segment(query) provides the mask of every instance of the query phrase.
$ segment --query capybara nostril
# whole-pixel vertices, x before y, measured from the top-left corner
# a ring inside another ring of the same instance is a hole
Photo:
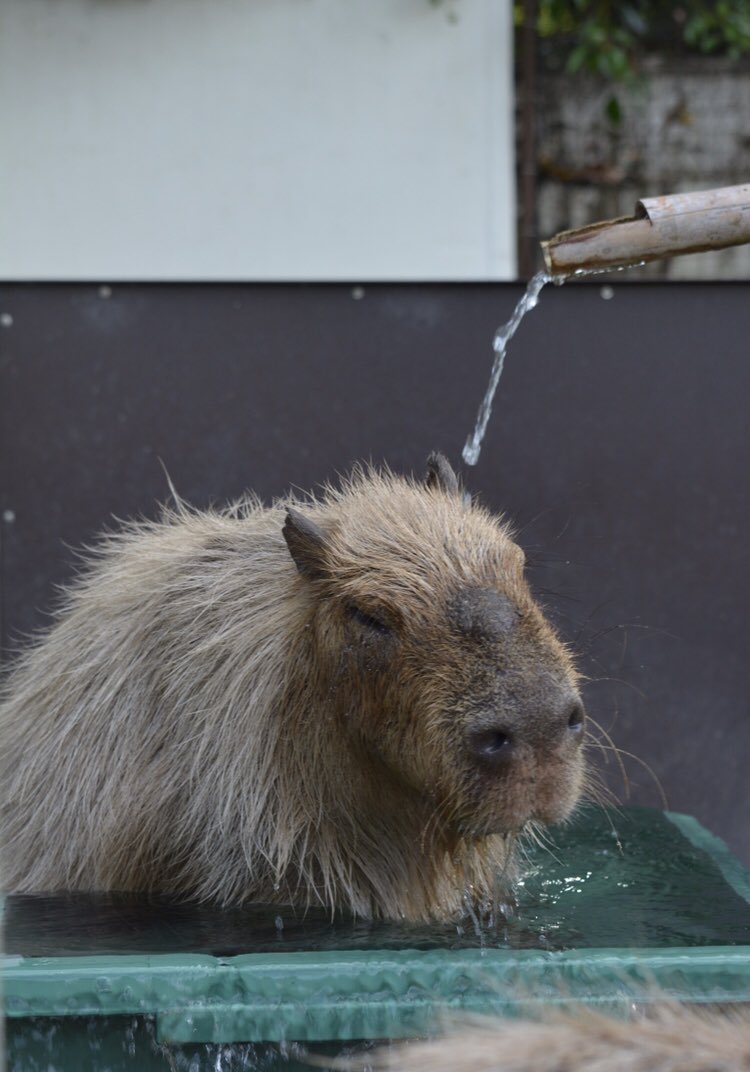
[[[566,744],[570,742],[580,742],[584,737],[585,712],[578,692],[567,689],[561,689],[556,696],[548,695],[540,704],[540,717],[533,728],[539,744]]]
[[[568,736],[573,738],[578,744],[583,740],[585,720],[585,712],[583,706],[579,700],[575,700],[566,710]]]
[[[469,748],[475,756],[483,762],[495,768],[506,765],[512,758],[514,751],[514,740],[512,735],[506,727],[495,726],[471,731],[468,737]]]

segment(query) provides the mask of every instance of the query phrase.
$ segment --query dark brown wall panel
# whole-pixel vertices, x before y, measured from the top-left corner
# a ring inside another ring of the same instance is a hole
[[[694,813],[750,860],[747,773],[750,751],[749,493],[750,285],[639,285],[619,284],[606,302],[597,283],[547,289],[512,346],[480,464],[465,479],[487,502],[515,518],[533,563],[531,574],[564,634],[579,648],[586,673],[588,708],[617,743],[653,767],[673,809]],[[198,504],[227,499],[251,487],[267,499],[295,485],[306,489],[363,457],[421,471],[428,451],[438,446],[457,462],[489,373],[491,335],[521,292],[517,286],[369,285],[358,299],[347,286],[119,286],[106,298],[92,285],[17,285],[0,287],[0,377],[3,636],[6,648],[45,620],[55,583],[70,577],[76,548],[116,517],[151,513],[168,492],[161,462],[184,497]],[[627,760],[633,800],[658,805],[655,780],[641,764]],[[611,753],[606,775],[620,797],[624,790]]]

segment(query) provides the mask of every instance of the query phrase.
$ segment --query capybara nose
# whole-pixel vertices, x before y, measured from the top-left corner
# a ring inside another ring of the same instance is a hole
[[[583,706],[578,695],[567,693],[552,703],[542,704],[524,719],[514,719],[474,728],[468,732],[467,741],[469,749],[477,760],[494,769],[507,767],[526,746],[535,750],[580,745],[584,736],[585,714]]]
[[[468,744],[469,748],[476,758],[493,769],[497,769],[508,765],[514,757],[515,747],[514,735],[508,727],[502,726],[493,726],[472,730],[468,736]]]

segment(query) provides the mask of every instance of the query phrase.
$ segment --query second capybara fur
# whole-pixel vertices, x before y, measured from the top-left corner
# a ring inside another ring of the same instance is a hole
[[[645,1012],[630,1018],[618,1018],[580,1005],[564,1013],[547,1012],[542,1019],[476,1020],[437,1039],[403,1044],[367,1056],[367,1067],[382,1072],[611,1072],[750,1072],[750,1014],[746,1006],[722,1009],[683,1006],[655,994],[653,1005]],[[358,1065],[352,1060],[348,1068],[353,1072]]]
[[[523,555],[505,523],[468,498],[444,457],[434,455],[424,482],[366,468],[314,499],[284,499],[267,508],[251,497],[227,511],[194,511],[178,503],[155,522],[137,522],[103,538],[72,585],[53,628],[18,659],[7,680],[0,715],[3,884],[15,892],[72,890],[157,891],[223,902],[317,903],[369,917],[441,920],[459,914],[466,889],[477,898],[491,896],[514,834],[528,825],[566,818],[579,796],[583,774],[583,715],[573,663],[535,602],[523,574]]]

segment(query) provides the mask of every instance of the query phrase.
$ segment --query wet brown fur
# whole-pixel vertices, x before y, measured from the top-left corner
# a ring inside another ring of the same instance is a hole
[[[618,1019],[583,1007],[569,1014],[549,1015],[541,1020],[478,1021],[437,1040],[404,1044],[368,1058],[368,1067],[395,1072],[612,1072],[750,1072],[750,1014],[746,1008],[720,1012],[668,1003],[656,1006],[647,1016],[632,1020]]]
[[[566,817],[579,795],[583,770],[580,750],[547,736],[542,708],[562,690],[576,690],[574,665],[532,598],[523,575],[523,557],[504,523],[465,497],[435,464],[426,483],[368,469],[311,500],[284,499],[267,509],[251,497],[227,511],[192,511],[179,502],[155,522],[138,522],[104,538],[69,591],[55,626],[18,660],[7,681],[0,716],[3,881],[6,889],[21,891],[152,889],[227,903],[251,900],[322,904],[368,916],[416,919],[445,918],[459,912],[466,884],[477,898],[493,895],[497,875],[507,864],[506,834],[533,820],[546,822]],[[470,728],[491,725],[498,709],[529,732],[511,773],[490,777],[465,750]],[[502,593],[517,620],[507,635],[458,628],[449,608],[466,588]],[[306,522],[325,539],[319,547],[304,532]],[[290,534],[289,508],[299,519]]]

